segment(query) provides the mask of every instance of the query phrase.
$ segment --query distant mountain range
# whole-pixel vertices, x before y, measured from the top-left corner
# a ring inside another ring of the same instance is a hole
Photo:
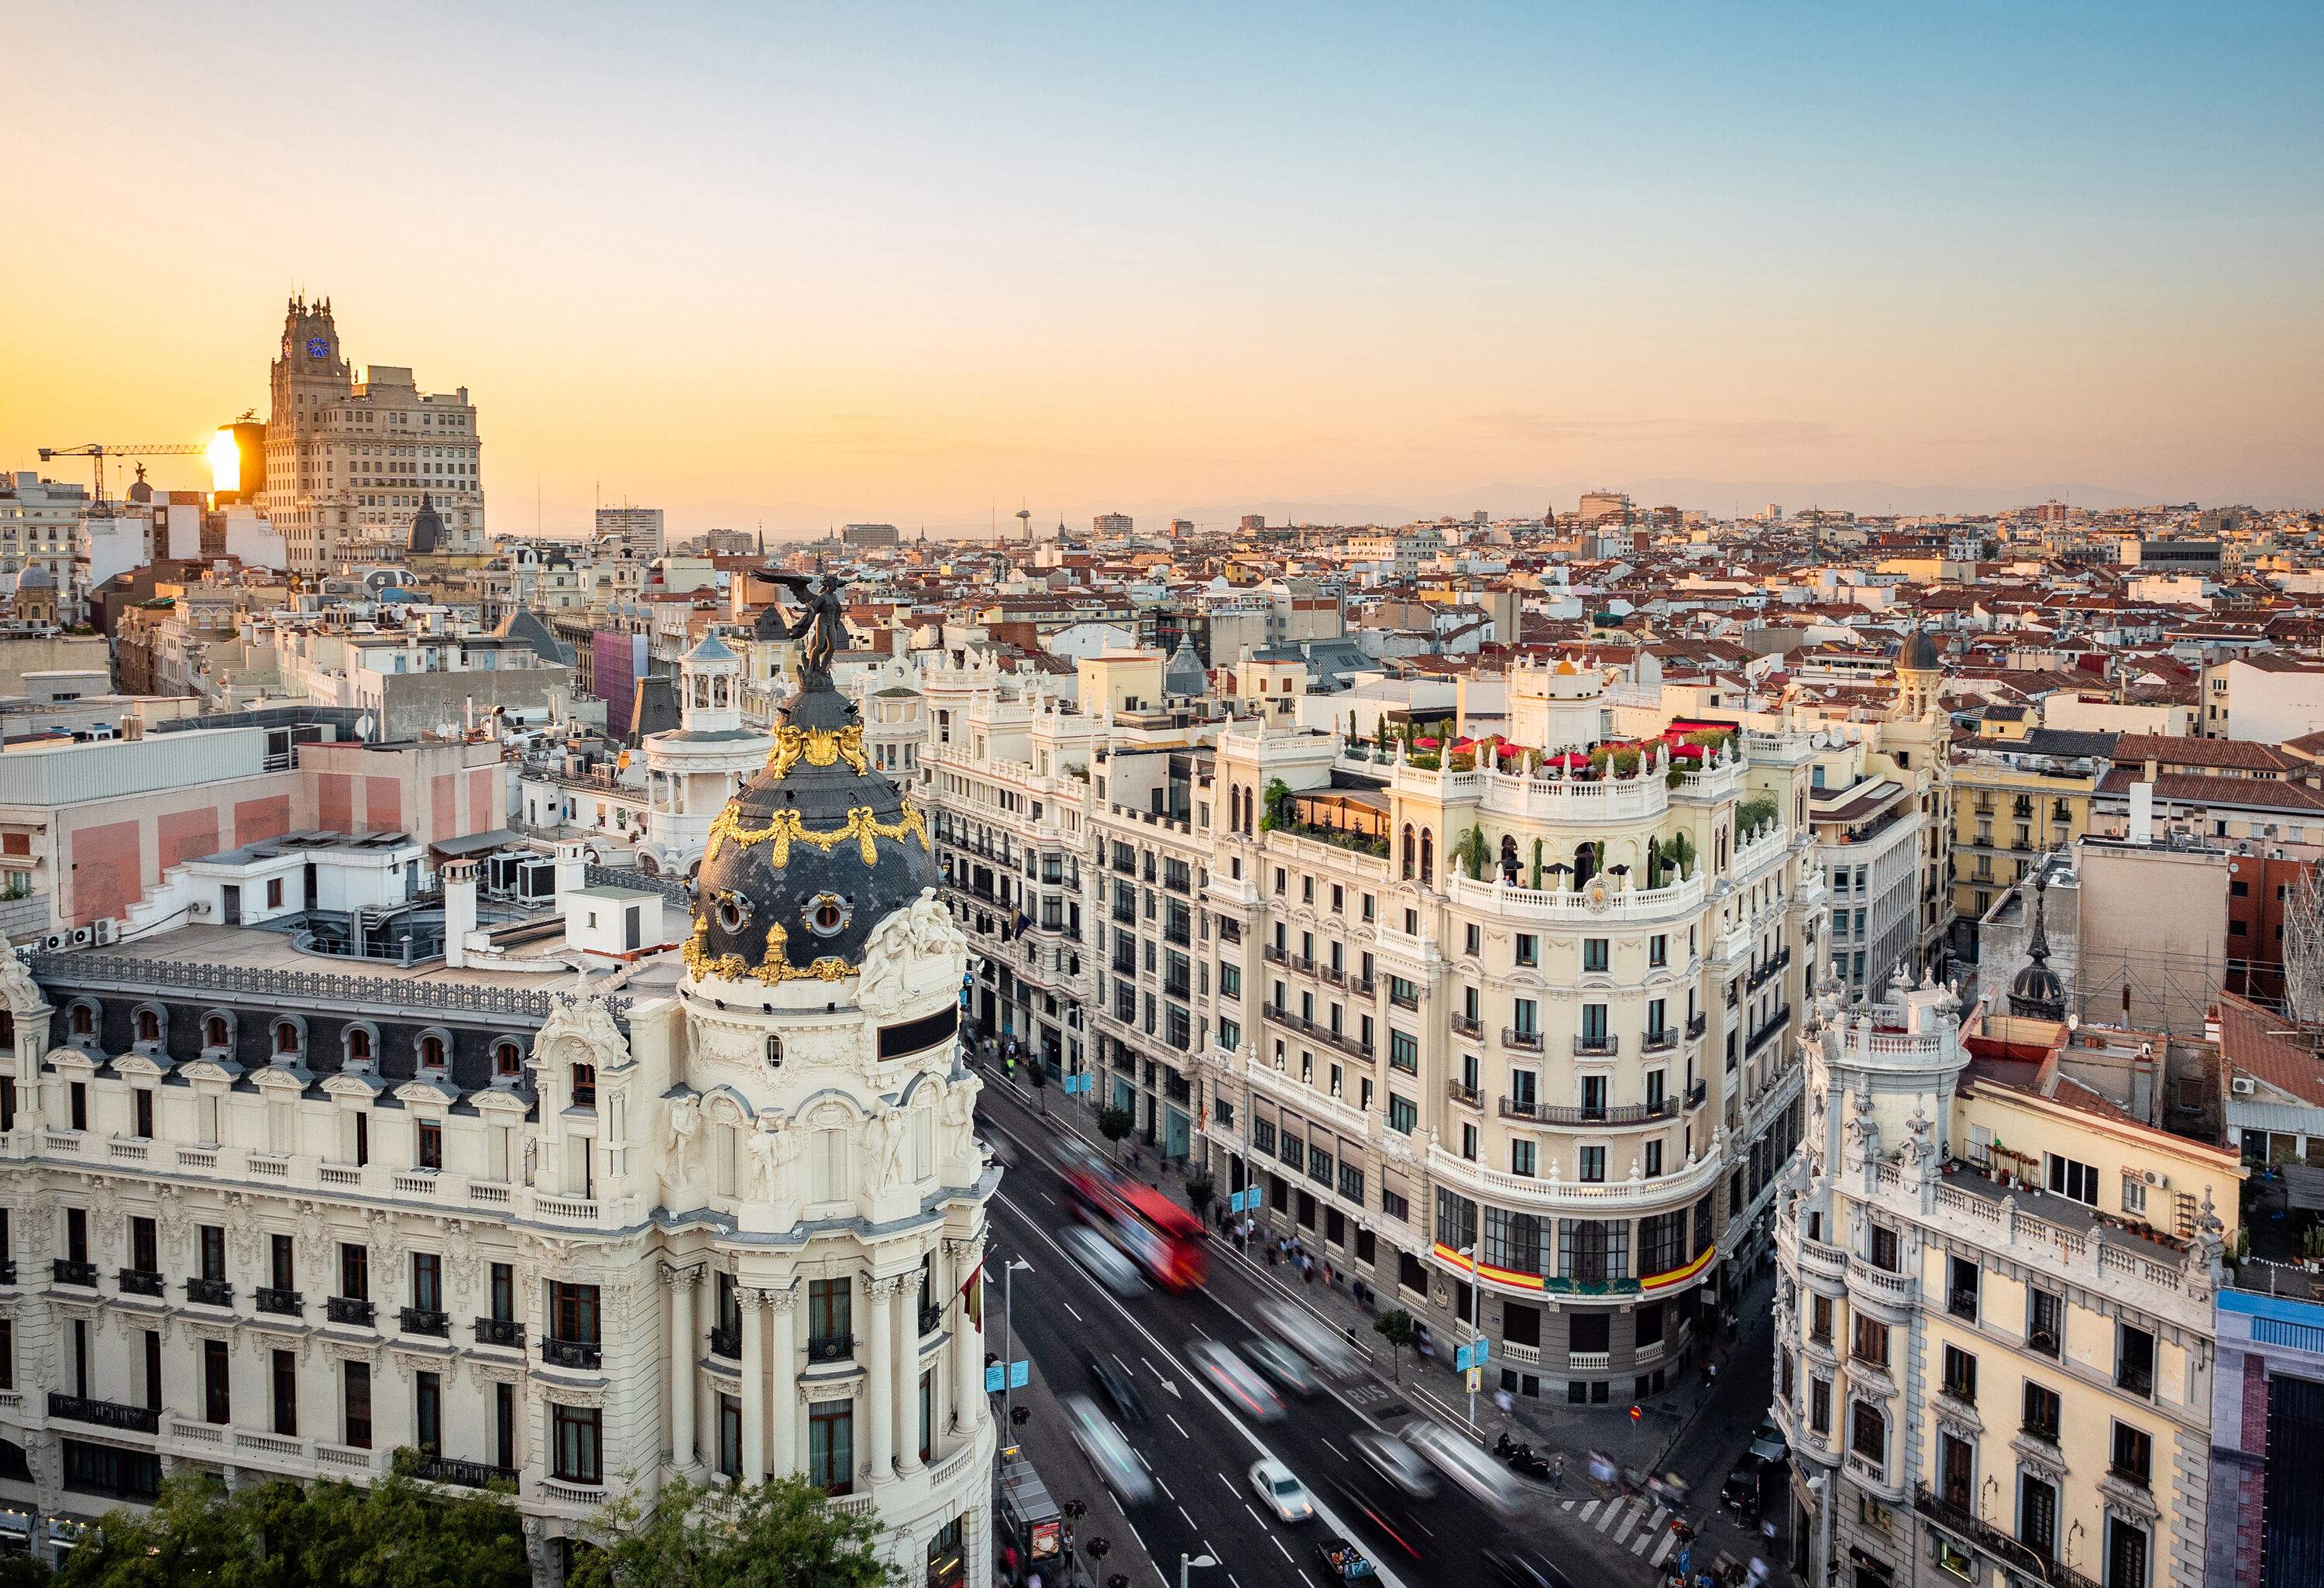
[[[1426,495],[1327,498],[1280,496],[1249,499],[1102,501],[1036,507],[1032,522],[1037,535],[1048,536],[1060,520],[1079,531],[1099,512],[1128,512],[1144,530],[1181,517],[1208,527],[1231,526],[1245,514],[1260,513],[1269,523],[1393,524],[1484,511],[1492,518],[1538,516],[1546,508],[1572,510],[1586,489],[1626,490],[1641,507],[1673,505],[1727,516],[1754,514],[1776,503],[1788,512],[1818,506],[1869,514],[1987,514],[2054,500],[2082,508],[2106,509],[2153,505],[2170,499],[2156,494],[2082,483],[2050,482],[2009,488],[1901,484],[1880,481],[1718,481],[1680,476],[1541,484],[1502,482]],[[671,538],[678,540],[711,527],[766,528],[770,540],[813,538],[847,522],[893,522],[908,541],[925,527],[931,539],[984,538],[993,530],[990,509],[917,514],[865,504],[842,510],[820,503],[712,501],[668,505]],[[586,509],[545,503],[545,534],[576,533],[555,526],[589,522]],[[528,503],[501,501],[493,516],[504,529],[512,517],[529,519]],[[1019,528],[1011,509],[998,515],[1000,533],[1013,538]]]

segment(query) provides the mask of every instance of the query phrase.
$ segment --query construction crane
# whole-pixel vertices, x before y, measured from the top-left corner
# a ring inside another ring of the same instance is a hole
[[[66,457],[88,457],[94,460],[95,480],[94,503],[102,507],[108,500],[104,462],[107,457],[206,456],[210,448],[206,445],[180,444],[124,445],[121,444],[87,444],[70,448],[42,448],[37,450],[42,462]]]

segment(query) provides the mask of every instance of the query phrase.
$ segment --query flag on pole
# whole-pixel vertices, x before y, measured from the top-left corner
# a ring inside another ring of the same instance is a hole
[[[962,1289],[966,1312],[970,1321],[979,1333],[982,1333],[982,1263],[981,1260]]]

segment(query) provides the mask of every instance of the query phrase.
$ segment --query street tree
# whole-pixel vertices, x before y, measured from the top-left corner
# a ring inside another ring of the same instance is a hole
[[[1046,1094],[1049,1078],[1047,1066],[1038,1056],[1028,1057],[1027,1080],[1035,1094],[1042,1113],[1047,1114]]]
[[[1399,1307],[1385,1313],[1376,1319],[1373,1325],[1375,1331],[1383,1336],[1392,1346],[1392,1379],[1400,1382],[1400,1352],[1412,1344],[1416,1337],[1413,1319],[1408,1312]]]
[[[752,1485],[704,1484],[679,1478],[666,1484],[650,1507],[630,1493],[601,1508],[590,1528],[597,1547],[582,1555],[569,1581],[572,1588],[889,1588],[894,1574],[874,1552],[881,1533],[875,1521],[833,1509],[822,1490],[794,1475]]]
[[[1109,1107],[1100,1113],[1097,1122],[1099,1131],[1114,1148],[1118,1158],[1119,1144],[1135,1127],[1135,1118],[1129,1110]]]
[[[1204,1216],[1207,1206],[1213,1197],[1215,1189],[1214,1182],[1207,1174],[1200,1173],[1185,1181],[1185,1193],[1190,1207],[1198,1219]]]

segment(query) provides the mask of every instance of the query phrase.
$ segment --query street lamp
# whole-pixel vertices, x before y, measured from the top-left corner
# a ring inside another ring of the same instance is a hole
[[[1207,1553],[1191,1556],[1182,1553],[1181,1557],[1179,1579],[1179,1588],[1188,1588],[1190,1569],[1196,1567],[1209,1568],[1217,1565],[1218,1562]]]
[[[1462,1250],[1460,1255],[1468,1261],[1471,1270],[1471,1375],[1468,1397],[1468,1424],[1471,1433],[1475,1429],[1477,1387],[1481,1379],[1481,1371],[1474,1361],[1475,1347],[1481,1338],[1480,1327],[1480,1285],[1477,1245],[1472,1244]]]
[[[1013,1273],[1018,1270],[1033,1271],[1032,1266],[1019,1257],[1012,1257],[1004,1267],[1004,1314],[1003,1365],[1004,1417],[1013,1422],[1013,1352],[1015,1348],[1013,1334]]]

